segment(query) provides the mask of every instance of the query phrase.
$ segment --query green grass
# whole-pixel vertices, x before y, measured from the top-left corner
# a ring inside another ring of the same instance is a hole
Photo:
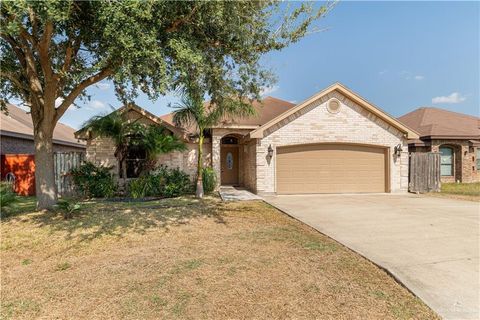
[[[32,196],[16,196],[17,200],[8,211],[8,215],[14,215],[27,212],[31,212],[35,211],[36,203],[36,197]]]
[[[473,196],[480,196],[480,183],[442,183],[441,189],[441,193],[448,194],[460,195]]]

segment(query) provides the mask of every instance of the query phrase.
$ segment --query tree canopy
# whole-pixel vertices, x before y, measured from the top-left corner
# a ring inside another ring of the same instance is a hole
[[[56,200],[53,170],[53,129],[66,110],[80,99],[86,99],[86,88],[105,79],[113,81],[117,96],[126,103],[131,102],[141,91],[154,99],[194,79],[200,91],[206,94],[212,103],[223,104],[229,101],[244,101],[245,97],[258,98],[260,89],[272,80],[271,74],[260,65],[260,57],[273,50],[279,50],[298,40],[308,32],[314,21],[329,11],[331,4],[320,6],[315,3],[303,3],[285,4],[275,1],[168,1],[146,0],[103,1],[51,0],[8,0],[2,2],[0,24],[0,49],[1,53],[0,102],[3,110],[10,99],[22,100],[30,109],[34,129],[35,155],[37,160],[36,181],[38,208],[49,208]]]

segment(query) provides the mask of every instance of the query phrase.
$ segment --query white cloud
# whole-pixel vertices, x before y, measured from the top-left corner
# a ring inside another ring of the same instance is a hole
[[[63,98],[59,97],[55,100],[55,107],[59,107],[60,105],[64,100]]]
[[[89,103],[88,107],[92,109],[104,109],[106,106],[106,104],[99,100],[93,100]]]
[[[263,88],[260,92],[261,97],[262,96],[266,96],[272,94],[274,92],[278,91],[279,87],[280,86],[275,85],[274,86],[268,87]]]
[[[378,72],[379,75],[381,76],[387,73],[389,71],[386,69],[383,70]]]
[[[108,90],[110,88],[110,84],[106,82],[100,82],[96,84],[96,87],[103,91]]]
[[[420,80],[418,81],[423,80],[426,78],[422,75],[418,75],[414,76],[415,81],[416,80]]]
[[[443,103],[446,104],[456,104],[462,102],[466,100],[466,97],[462,96],[461,95],[461,94],[457,92],[453,92],[453,93],[447,96],[440,96],[432,98],[432,103],[437,104]]]

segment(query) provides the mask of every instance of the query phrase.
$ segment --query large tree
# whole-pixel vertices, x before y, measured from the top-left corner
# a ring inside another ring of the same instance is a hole
[[[1,59],[0,98],[4,109],[9,98],[20,99],[30,108],[34,129],[36,172],[37,208],[50,208],[57,199],[54,181],[52,136],[55,125],[69,107],[79,99],[87,98],[85,89],[105,79],[112,80],[119,98],[125,101],[132,101],[140,90],[154,99],[188,80],[191,74],[198,75],[205,90],[211,100],[216,103],[226,96],[258,96],[260,88],[272,80],[259,64],[260,56],[272,50],[279,50],[304,36],[312,22],[328,11],[329,6],[313,8],[312,4],[298,4],[293,8],[270,1],[241,1],[218,2],[192,1],[186,2],[150,1],[95,1],[51,0],[39,1],[18,0],[1,2]]]

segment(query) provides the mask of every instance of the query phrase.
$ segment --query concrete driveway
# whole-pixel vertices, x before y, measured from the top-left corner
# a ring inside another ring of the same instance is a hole
[[[480,319],[479,310],[480,301],[479,252],[479,227],[480,203],[413,195],[401,195],[379,194],[377,195],[305,195],[265,197],[267,202],[343,244],[388,270],[399,280],[440,315],[447,319]]]

